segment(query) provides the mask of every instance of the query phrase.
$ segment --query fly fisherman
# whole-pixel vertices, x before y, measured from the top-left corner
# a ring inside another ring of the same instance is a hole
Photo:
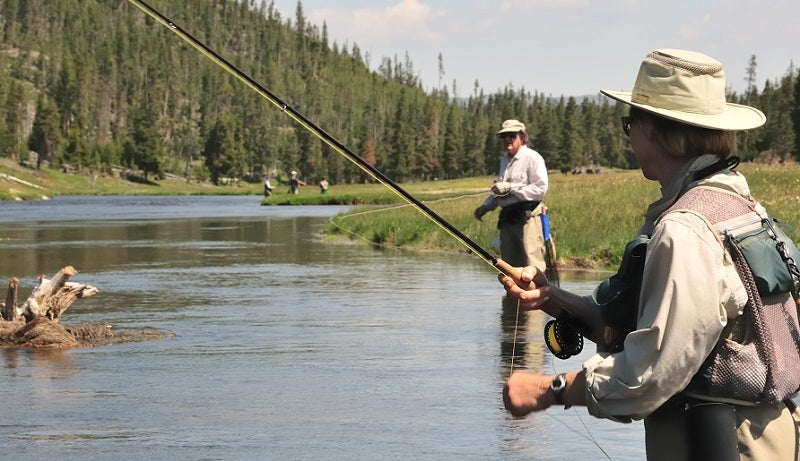
[[[725,76],[721,62],[700,53],[662,48],[648,54],[642,62],[632,92],[602,91],[605,95],[629,106],[629,115],[622,117],[622,126],[644,178],[658,182],[663,197],[649,206],[637,238],[627,245],[619,272],[599,285],[592,296],[578,296],[553,285],[542,272],[530,267],[513,277],[501,275],[500,281],[525,310],[541,309],[564,323],[555,336],[573,327],[597,344],[597,354],[587,359],[579,370],[553,376],[521,371],[511,374],[504,391],[504,402],[510,413],[520,416],[552,406],[586,405],[591,415],[622,422],[644,420],[647,460],[783,461],[798,460],[798,410],[792,399],[800,386],[800,332],[796,305],[800,256],[791,241],[781,237],[763,208],[751,195],[746,179],[735,170],[736,131],[754,129],[767,122],[764,113],[752,107],[725,102]],[[739,243],[742,236],[763,246]]]
[[[501,258],[511,266],[534,266],[543,271],[546,269],[545,252],[545,242],[541,216],[545,209],[543,201],[548,189],[548,176],[545,162],[540,154],[526,145],[528,138],[525,125],[517,120],[505,120],[497,134],[506,154],[501,159],[498,178],[492,186],[491,193],[481,205],[474,210],[474,217],[479,220],[488,212],[501,207],[497,225],[500,235],[500,246]]]

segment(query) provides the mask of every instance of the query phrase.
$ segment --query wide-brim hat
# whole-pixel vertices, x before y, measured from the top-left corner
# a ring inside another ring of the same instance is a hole
[[[658,49],[648,54],[641,64],[632,92],[601,90],[602,93],[616,100],[663,117],[692,125],[713,129],[731,131],[753,129],[766,123],[766,116],[757,108],[727,102],[725,94],[726,81],[722,63],[702,53],[673,49]]]
[[[496,133],[498,135],[505,133],[514,133],[525,132],[526,128],[524,124],[517,120],[510,119],[503,122],[501,130]]]

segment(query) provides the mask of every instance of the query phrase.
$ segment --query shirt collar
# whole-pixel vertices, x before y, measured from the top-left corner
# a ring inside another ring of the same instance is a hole
[[[720,157],[710,154],[706,154],[698,157],[694,157],[685,163],[678,172],[669,185],[661,190],[662,194],[661,198],[649,206],[645,214],[645,224],[641,232],[652,231],[652,226],[656,219],[668,209],[690,186],[693,182],[704,182],[706,178],[695,179],[693,174],[715,163],[720,161]]]

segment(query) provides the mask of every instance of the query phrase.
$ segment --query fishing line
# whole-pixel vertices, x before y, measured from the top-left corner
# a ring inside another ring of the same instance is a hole
[[[600,452],[610,461],[614,461],[596,439],[583,419],[575,406],[570,409],[574,412],[584,429],[585,435],[576,431],[568,424],[564,422],[559,418],[551,413],[550,416],[558,421],[565,426],[571,429],[575,433],[580,435],[584,438],[589,441],[600,450]],[[559,372],[556,368],[554,360],[551,360],[551,364],[554,374],[558,376]]]
[[[576,410],[576,415],[580,421],[582,425],[585,430],[585,433],[580,432],[571,426],[570,424],[559,417],[551,414],[549,416],[558,422],[569,430],[569,431],[595,446],[609,461],[613,461],[613,458],[602,448],[594,437],[591,433],[578,412]]]
[[[359,239],[376,247],[385,248],[382,244],[374,242],[361,234],[345,227],[340,223],[350,218],[354,218],[370,214],[374,214],[406,208],[410,206],[407,202],[403,204],[394,206],[381,206],[373,209],[361,210],[357,212],[348,213],[343,215],[333,216],[329,218],[329,223],[341,231],[350,235],[351,237]],[[426,202],[429,204],[460,200],[464,198],[471,198],[486,194],[482,192],[478,194],[463,194],[458,196],[442,198]]]
[[[511,354],[509,372],[509,376],[513,374],[514,368],[514,364],[516,352],[515,353],[516,347],[518,330],[519,320],[519,316],[521,308],[521,301],[518,297],[517,301],[515,317],[515,322]]]
[[[315,124],[255,80],[158,11],[143,1],[139,0],[127,0],[157,22],[166,27],[223,69],[259,94],[334,150],[349,160],[369,175],[383,184],[414,207],[457,240],[493,267],[508,275],[515,272],[513,268],[484,249],[448,222],[402,188],[380,171],[368,163],[331,135]]]
[[[379,170],[365,161],[339,141],[282,100],[255,80],[162,14],[141,0],[127,0],[154,20],[166,27],[227,72],[242,82],[267,100],[326,144],[335,151],[349,160],[369,175],[380,182],[411,205],[491,266],[508,275],[516,272],[511,266],[491,254],[420,201],[403,189]],[[511,373],[513,371],[520,307],[519,298],[517,304],[511,362]],[[596,446],[610,459],[607,454],[592,437]]]
[[[514,275],[519,279],[519,272],[502,260],[494,256],[402,188],[380,171],[353,152],[337,139],[315,124],[255,80],[158,11],[143,1],[139,0],[127,0],[155,21],[166,27],[213,62],[263,97],[326,144],[335,151],[349,160],[370,176],[377,180],[414,207],[424,215],[491,266],[508,275]],[[515,340],[517,327],[515,324]]]

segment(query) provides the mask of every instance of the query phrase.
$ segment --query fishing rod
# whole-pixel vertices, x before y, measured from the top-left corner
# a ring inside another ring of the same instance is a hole
[[[506,274],[519,276],[520,271],[488,252],[423,203],[417,199],[380,171],[353,152],[342,143],[282,100],[251,77],[179,26],[173,21],[143,1],[139,0],[127,0],[140,9],[154,20],[168,28],[186,42],[198,50],[208,58],[262,96],[337,152],[345,157],[371,176],[376,179],[417,209],[424,215],[442,228],[490,265]]]
[[[266,99],[275,106],[324,142],[335,151],[345,157],[365,172],[383,184],[443,229],[486,262],[503,273],[519,279],[521,275],[521,268],[516,268],[491,254],[423,203],[418,200],[379,170],[365,161],[342,143],[285,102],[244,72],[162,14],[142,0],[127,0],[156,21],[169,29],[212,61]],[[520,308],[518,301],[516,315],[510,372],[513,372]]]

